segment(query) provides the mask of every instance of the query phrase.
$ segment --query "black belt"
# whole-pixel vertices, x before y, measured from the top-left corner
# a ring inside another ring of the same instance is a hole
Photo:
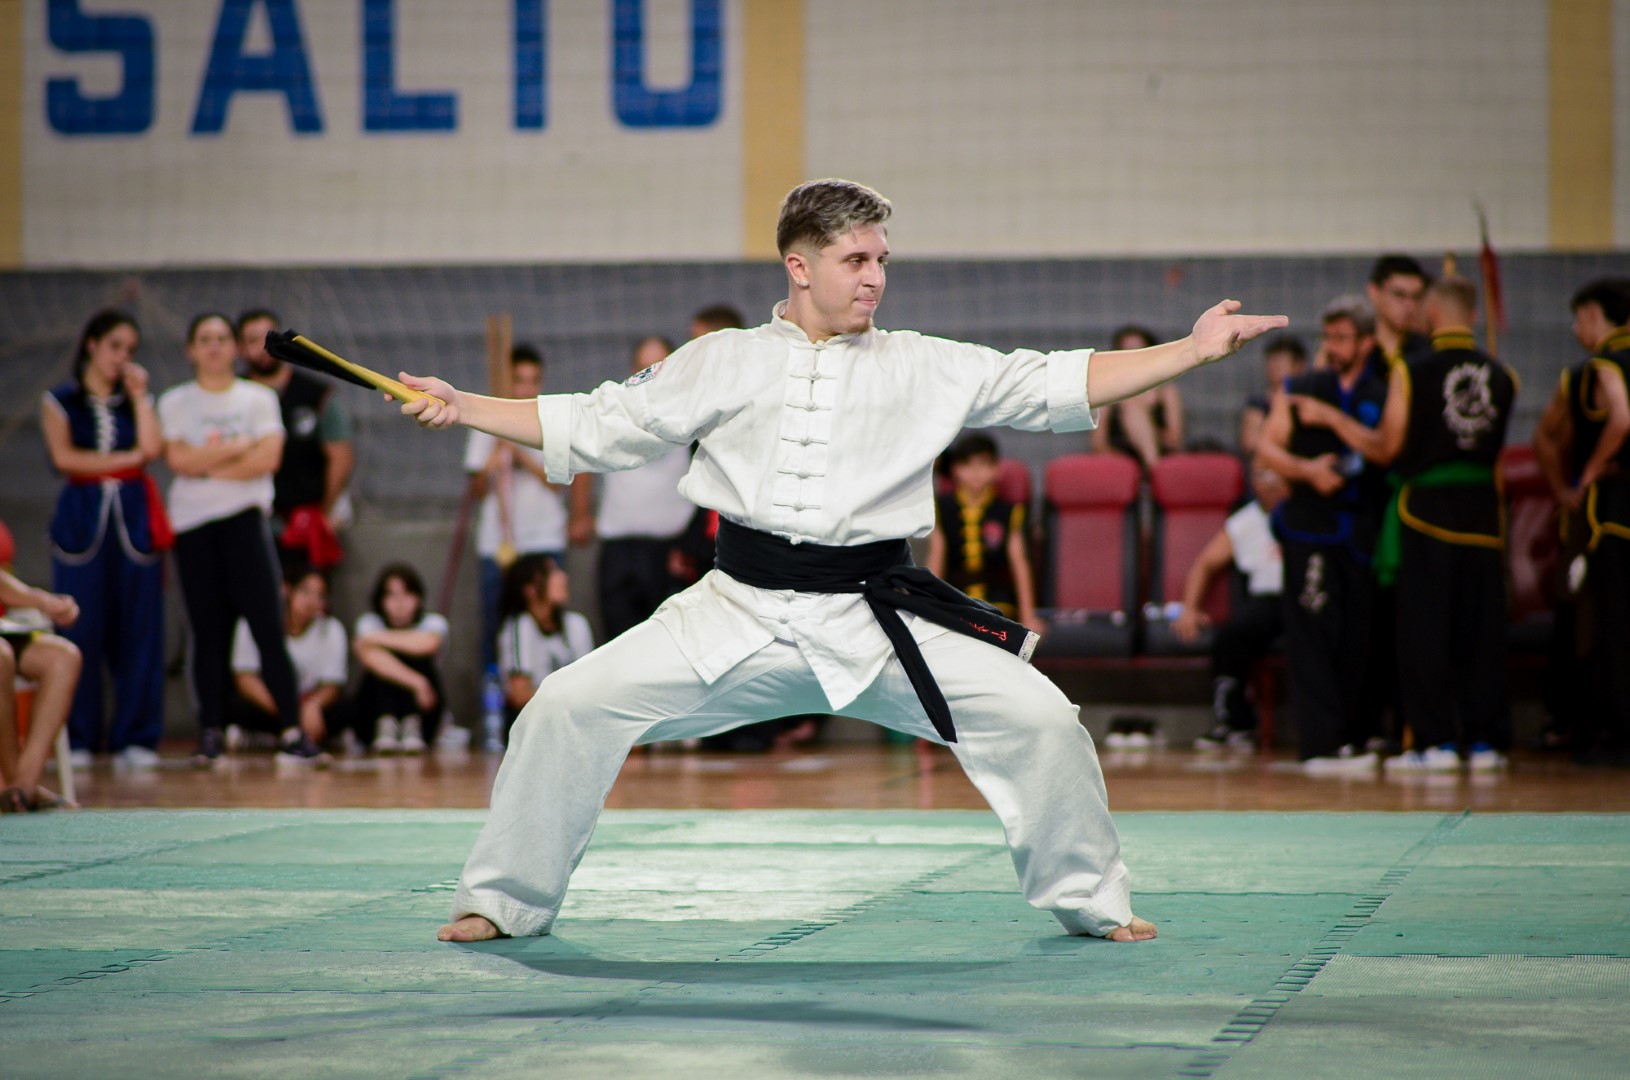
[[[797,543],[720,518],[716,541],[716,567],[735,579],[756,588],[816,593],[862,594],[889,640],[936,731],[950,744],[957,740],[949,708],[899,611],[908,611],[944,627],[989,642],[1027,661],[1040,637],[1021,624],[1005,617],[993,605],[971,598],[913,563],[907,540],[886,540],[848,547]]]

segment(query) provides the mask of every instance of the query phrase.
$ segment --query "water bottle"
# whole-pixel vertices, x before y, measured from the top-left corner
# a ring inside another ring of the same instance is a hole
[[[484,750],[490,753],[501,753],[504,749],[503,729],[504,725],[504,696],[496,665],[489,665],[484,673],[481,695]]]

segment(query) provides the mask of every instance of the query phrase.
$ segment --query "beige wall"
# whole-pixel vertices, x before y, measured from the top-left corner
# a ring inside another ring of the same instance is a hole
[[[1630,0],[1284,0],[1240,5],[1204,0],[892,0],[728,0],[724,0],[724,99],[718,119],[705,127],[662,130],[626,128],[611,111],[611,0],[549,3],[549,123],[545,131],[515,131],[510,119],[511,0],[398,0],[397,85],[457,93],[460,125],[450,133],[366,134],[360,131],[359,3],[297,2],[325,125],[321,135],[293,135],[281,95],[239,93],[221,135],[189,135],[220,0],[129,0],[118,7],[151,19],[158,39],[158,110],[151,130],[131,136],[63,136],[46,125],[43,88],[51,76],[78,76],[89,93],[112,89],[118,68],[109,58],[61,53],[47,43],[44,3],[24,4],[21,155],[22,214],[0,216],[0,255],[12,247],[26,266],[722,259],[770,255],[766,229],[753,227],[796,175],[847,175],[873,184],[897,201],[896,250],[938,257],[1463,249],[1475,240],[1474,200],[1483,203],[1502,250],[1630,246]],[[689,77],[689,0],[646,0],[649,83],[681,86]],[[1552,41],[1559,24],[1608,26],[1610,85],[1573,74],[1581,49]],[[1560,85],[1590,105],[1574,133],[1560,132],[1553,111]],[[1572,165],[1593,131],[1609,145]],[[266,46],[268,30],[252,25],[249,52]]]

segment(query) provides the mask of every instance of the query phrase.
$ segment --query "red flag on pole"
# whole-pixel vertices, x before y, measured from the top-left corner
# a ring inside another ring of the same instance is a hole
[[[1497,333],[1506,329],[1507,325],[1500,279],[1498,258],[1490,242],[1487,217],[1480,203],[1476,205],[1481,241],[1479,258],[1485,301],[1485,335],[1490,355],[1497,354]]]

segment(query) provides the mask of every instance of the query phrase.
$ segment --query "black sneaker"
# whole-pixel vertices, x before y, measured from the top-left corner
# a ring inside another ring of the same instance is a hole
[[[225,734],[220,728],[207,728],[201,732],[198,750],[193,759],[195,766],[202,768],[210,767],[218,762],[225,750]]]
[[[283,740],[276,757],[276,763],[310,765],[320,767],[328,765],[331,760],[328,754],[315,744],[311,738],[302,732],[296,738]]]

